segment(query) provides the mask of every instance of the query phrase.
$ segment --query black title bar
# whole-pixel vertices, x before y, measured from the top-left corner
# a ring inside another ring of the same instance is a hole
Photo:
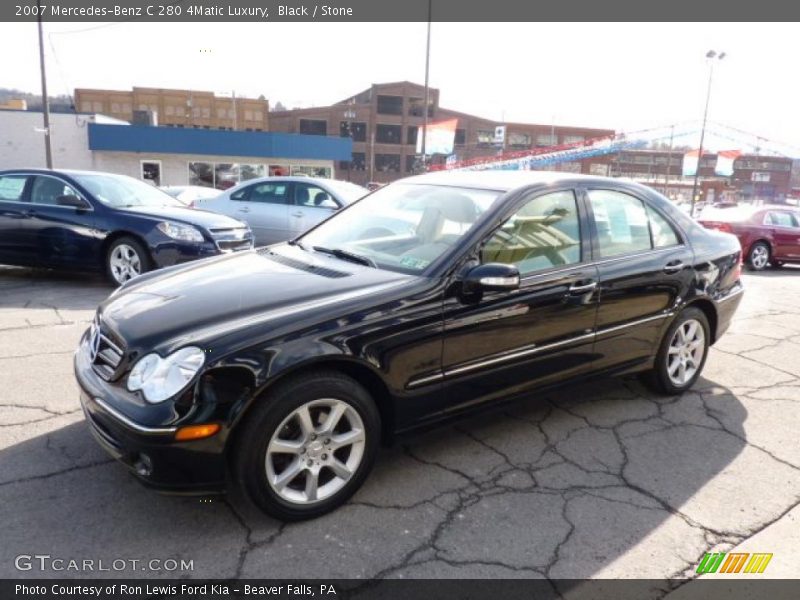
[[[442,22],[486,22],[523,21],[542,22],[565,21],[673,21],[692,22],[747,21],[756,22],[779,21],[796,21],[800,19],[800,3],[783,0],[760,0],[756,2],[732,2],[728,0],[667,0],[658,2],[637,0],[572,0],[568,2],[549,2],[533,0],[331,0],[327,2],[301,1],[278,2],[270,0],[105,0],[3,0],[0,4],[0,21],[35,21],[40,14],[43,21],[66,22],[211,22],[218,21],[241,22],[394,22],[427,21]],[[487,40],[493,40],[491,27],[487,26]],[[677,33],[675,39],[664,43],[681,43]],[[598,44],[607,32],[598,32]]]

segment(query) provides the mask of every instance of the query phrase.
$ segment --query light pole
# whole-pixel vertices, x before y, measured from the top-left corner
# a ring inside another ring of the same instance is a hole
[[[424,91],[424,118],[423,122],[421,146],[424,170],[427,170],[427,151],[426,144],[427,140],[429,93],[429,75],[430,53],[430,40],[432,12],[432,0],[428,0],[428,7],[427,37],[426,48],[425,72]]]
[[[42,103],[45,149],[46,167],[51,170],[53,166],[51,144],[50,118],[49,103],[46,78],[45,61],[43,42],[42,9],[39,0],[37,0],[37,12],[38,34],[41,83],[42,93]]]
[[[707,61],[709,66],[709,73],[705,105],[697,162],[697,166],[695,171],[690,208],[690,216],[694,216],[694,211],[695,207],[699,175],[701,166],[705,131],[712,84],[714,64],[715,59],[720,60],[724,59],[726,55],[725,51],[718,53],[713,50],[709,50],[706,54]]]

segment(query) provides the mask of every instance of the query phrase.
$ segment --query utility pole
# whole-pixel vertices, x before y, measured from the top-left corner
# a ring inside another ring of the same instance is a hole
[[[40,1],[41,0],[37,0],[37,15],[38,33],[42,99],[43,121],[44,131],[46,166],[49,170],[53,168],[51,145],[50,117],[49,110],[49,101],[46,80],[45,57],[44,53],[43,38],[42,11]]]
[[[709,75],[703,120],[702,124],[700,141],[698,153],[698,160],[694,178],[690,208],[690,216],[694,216],[699,175],[701,167],[702,159],[704,138],[712,84],[714,64],[714,58],[721,60],[726,56],[725,52],[718,53],[713,50],[709,50],[706,55],[706,58],[709,59]]]
[[[238,118],[236,101],[235,90],[233,90],[232,93],[233,120],[233,130],[238,130],[238,124],[237,122]]]
[[[670,136],[669,148],[666,167],[664,185],[664,195],[668,197],[668,188],[672,154],[673,150],[674,129],[675,125],[671,125],[670,130],[671,131]]]
[[[429,73],[430,51],[431,22],[432,14],[432,0],[428,0],[428,11],[427,34],[426,53],[424,91],[424,115],[421,146],[423,164],[425,171],[427,169],[426,137],[427,133],[429,105]]]

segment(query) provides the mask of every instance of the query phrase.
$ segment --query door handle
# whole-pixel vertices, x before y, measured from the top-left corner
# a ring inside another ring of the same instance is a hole
[[[680,271],[684,268],[684,263],[678,259],[667,264],[663,269],[664,272],[669,274],[676,273]]]
[[[299,218],[304,216],[304,213],[302,212],[296,212],[292,213],[292,216],[297,217]]]
[[[250,212],[250,208],[248,207],[243,207],[239,209],[239,212],[245,213],[249,213]]]
[[[593,281],[583,284],[574,283],[568,288],[569,293],[575,295],[579,295],[587,293],[595,290],[597,286],[597,281]]]

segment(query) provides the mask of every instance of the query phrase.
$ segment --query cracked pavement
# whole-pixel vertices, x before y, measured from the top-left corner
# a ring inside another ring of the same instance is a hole
[[[800,510],[800,410],[800,268],[744,275],[747,291],[730,330],[712,350],[697,388],[679,397],[656,397],[632,378],[600,380],[550,393],[402,441],[395,447],[382,450],[371,478],[346,506],[320,519],[286,526],[265,516],[239,495],[204,499],[160,496],[145,489],[98,447],[83,423],[70,357],[96,306],[111,290],[103,281],[91,277],[0,267],[0,520],[5,524],[0,542],[0,577],[56,577],[64,572],[16,571],[14,556],[39,553],[69,559],[192,559],[194,571],[177,573],[122,570],[85,576],[148,576],[308,578],[691,578],[704,552],[738,550],[775,553],[765,576],[797,577],[800,545],[796,524]]]

